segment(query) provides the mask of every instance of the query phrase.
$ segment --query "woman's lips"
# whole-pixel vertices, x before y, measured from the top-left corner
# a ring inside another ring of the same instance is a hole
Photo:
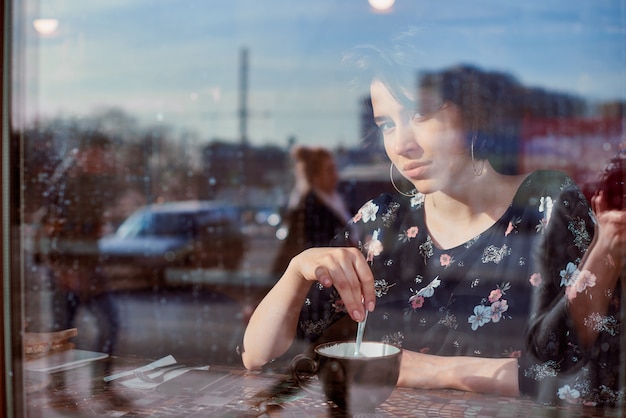
[[[403,168],[403,174],[407,177],[413,179],[418,179],[423,177],[427,169],[427,163],[410,162],[404,165]]]

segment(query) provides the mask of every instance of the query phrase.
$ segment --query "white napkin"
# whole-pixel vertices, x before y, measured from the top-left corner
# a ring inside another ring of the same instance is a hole
[[[178,362],[176,360],[171,354],[160,359],[141,367],[128,371],[117,373],[109,376],[105,376],[103,379],[106,383],[116,379],[128,376],[132,376],[136,370],[144,371],[149,371],[158,368],[175,364]]]
[[[136,389],[151,389],[155,388],[162,383],[177,377],[185,373],[190,370],[208,370],[210,366],[203,366],[195,367],[184,367],[166,372],[165,376],[163,381],[157,383],[153,383],[145,382],[137,378],[130,379],[125,381],[121,382],[121,384],[129,388]],[[155,371],[151,373],[146,374],[151,377],[159,375],[162,371],[155,370]]]

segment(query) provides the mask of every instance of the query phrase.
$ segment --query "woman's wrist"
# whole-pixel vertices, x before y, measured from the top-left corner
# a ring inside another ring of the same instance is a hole
[[[301,298],[303,302],[313,283],[305,278],[301,273],[298,264],[298,255],[289,262],[288,266],[280,280],[280,282],[285,281],[284,285],[288,286],[291,290],[291,293],[297,296],[293,299],[298,301],[298,310],[303,306],[299,301]]]
[[[400,375],[398,381],[398,386],[425,388],[426,389],[435,389],[452,388],[452,379],[449,372],[449,367],[448,363],[450,358],[425,354],[406,350],[403,350]]]
[[[489,393],[506,396],[519,396],[518,367],[516,359],[508,358],[499,359],[461,356],[440,356],[418,353],[405,350],[403,354],[402,364],[398,386],[413,387],[427,389],[452,389],[475,392]]]

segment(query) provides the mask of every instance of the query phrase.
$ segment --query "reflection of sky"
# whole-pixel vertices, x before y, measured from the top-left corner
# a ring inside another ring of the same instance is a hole
[[[148,123],[165,123],[198,132],[203,139],[216,138],[237,139],[238,71],[240,47],[249,48],[249,137],[252,143],[285,142],[292,134],[301,142],[354,145],[358,137],[357,98],[366,92],[349,90],[350,70],[339,65],[342,53],[359,44],[373,42],[411,24],[423,28],[423,42],[418,45],[424,68],[437,68],[462,61],[475,63],[482,67],[509,72],[523,83],[599,99],[626,98],[625,8],[623,0],[542,0],[538,1],[466,0],[427,1],[397,0],[392,13],[373,13],[365,0],[132,0],[29,0],[28,17],[57,17],[61,23],[55,36],[40,39],[37,57],[37,98],[41,114],[87,115],[100,106],[119,106]]]

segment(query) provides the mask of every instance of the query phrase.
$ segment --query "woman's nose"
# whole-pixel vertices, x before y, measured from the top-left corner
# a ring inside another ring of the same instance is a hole
[[[419,146],[416,141],[417,137],[414,128],[408,122],[397,127],[396,132],[396,136],[394,144],[394,151],[399,155],[404,155],[413,151]]]

